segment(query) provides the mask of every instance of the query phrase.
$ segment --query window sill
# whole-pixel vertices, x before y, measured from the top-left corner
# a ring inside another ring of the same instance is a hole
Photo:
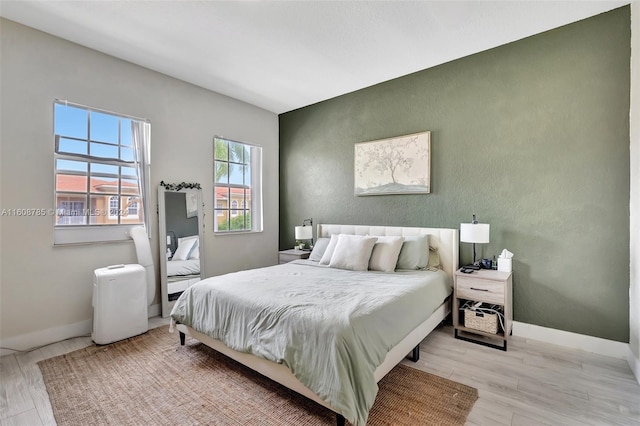
[[[82,244],[107,243],[114,242],[133,241],[129,235],[130,229],[140,226],[145,226],[140,224],[130,225],[112,225],[90,226],[76,226],[70,225],[67,227],[54,227],[54,246],[60,246]]]

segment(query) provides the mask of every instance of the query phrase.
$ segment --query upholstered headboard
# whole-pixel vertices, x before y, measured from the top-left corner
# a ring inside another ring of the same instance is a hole
[[[376,236],[413,236],[426,234],[430,235],[429,242],[430,246],[437,249],[440,256],[442,268],[446,273],[452,277],[454,272],[458,269],[459,260],[459,229],[435,228],[405,227],[383,226],[351,225],[325,224],[319,224],[317,227],[317,238],[325,237],[329,237],[333,234],[367,235]]]

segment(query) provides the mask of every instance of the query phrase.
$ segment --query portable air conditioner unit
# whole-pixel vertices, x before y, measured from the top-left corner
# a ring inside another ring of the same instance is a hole
[[[94,270],[94,281],[92,305],[93,309],[93,319],[92,340],[97,344],[107,344],[141,334],[148,330],[148,315],[146,270],[142,265],[134,264],[127,265],[115,265]]]

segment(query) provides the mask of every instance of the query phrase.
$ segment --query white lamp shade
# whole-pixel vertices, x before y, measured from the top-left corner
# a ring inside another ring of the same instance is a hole
[[[476,223],[477,224],[469,223],[461,223],[460,228],[460,241],[468,243],[490,243],[490,224]]]
[[[313,238],[313,230],[311,226],[296,226],[295,229],[295,239],[298,240],[309,240]]]

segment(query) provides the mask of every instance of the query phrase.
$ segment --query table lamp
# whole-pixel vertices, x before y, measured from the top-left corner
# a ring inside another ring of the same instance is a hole
[[[312,219],[305,219],[302,226],[295,226],[295,237],[296,241],[305,240],[311,240],[310,246],[314,245],[313,244],[313,232]],[[309,225],[307,226],[306,222],[309,222]]]
[[[473,243],[473,264],[471,265],[465,266],[465,268],[480,269],[480,268],[476,259],[476,254],[475,243],[489,243],[490,239],[490,225],[477,222],[475,213],[473,216],[472,223],[460,223],[460,242]]]

